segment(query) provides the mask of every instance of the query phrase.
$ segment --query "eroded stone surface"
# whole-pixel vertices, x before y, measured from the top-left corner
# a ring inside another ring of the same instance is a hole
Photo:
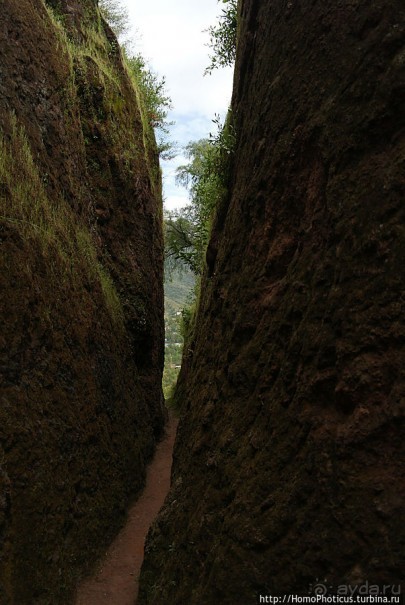
[[[141,115],[132,86],[125,71],[115,37],[99,16],[94,0],[53,2],[53,14],[41,0],[6,0],[1,4],[0,127],[4,143],[15,159],[20,153],[25,138],[35,167],[27,171],[21,162],[21,172],[12,183],[1,182],[1,290],[2,294],[0,444],[0,604],[40,605],[70,602],[78,575],[92,564],[119,527],[128,502],[143,486],[145,465],[163,428],[161,377],[163,358],[163,309],[161,204],[156,151],[144,149]],[[21,221],[14,218],[15,180],[22,187],[35,180],[35,191],[23,196],[26,204],[37,204],[39,194],[56,206],[65,207],[65,230],[60,243],[43,246],[43,228],[32,228],[29,238]],[[109,273],[124,310],[123,323],[111,309],[111,286],[106,277]],[[92,270],[99,261],[105,272],[100,276]]]
[[[404,118],[402,102],[404,87],[404,7],[401,1],[300,0],[296,2],[244,0],[241,7],[241,27],[232,107],[237,140],[228,208],[221,208],[214,226],[210,278],[204,278],[194,342],[188,344],[177,393],[183,407],[175,450],[172,488],[165,507],[150,533],[141,582],[141,605],[179,604],[204,605],[255,603],[259,594],[308,593],[310,584],[325,578],[328,585],[366,582],[384,584],[400,583],[403,543],[400,515],[403,465],[403,442],[400,436],[403,391],[401,282],[403,278]]]

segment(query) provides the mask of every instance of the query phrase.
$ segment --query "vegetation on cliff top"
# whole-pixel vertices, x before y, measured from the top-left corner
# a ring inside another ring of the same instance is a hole
[[[127,8],[118,0],[99,0],[99,7],[103,16],[109,24],[123,47],[128,46],[127,38],[129,31],[129,18]]]
[[[140,102],[144,115],[146,123],[145,127],[154,129],[156,136],[159,154],[162,159],[172,159],[175,154],[175,146],[169,136],[169,128],[172,123],[167,121],[168,112],[171,108],[171,99],[166,91],[166,79],[155,73],[141,53],[133,53],[129,39],[128,41],[129,27],[129,17],[127,9],[117,0],[100,0],[99,5],[102,14],[120,41],[124,60],[135,83],[136,87],[140,92]]]
[[[210,57],[210,63],[205,72],[206,74],[210,74],[213,70],[222,67],[232,66],[235,60],[236,53],[237,31],[237,0],[221,0],[225,6],[218,20],[217,24],[208,28],[210,36],[210,41],[208,45],[212,49],[213,53]]]
[[[169,136],[169,128],[172,123],[167,121],[168,112],[171,107],[171,99],[168,95],[165,88],[165,77],[161,78],[151,70],[144,58],[140,53],[133,55],[125,53],[126,63],[141,93],[141,104],[144,110],[148,126],[153,128],[156,134],[157,144],[157,148],[160,158],[165,160],[172,159],[175,154],[175,147]]]

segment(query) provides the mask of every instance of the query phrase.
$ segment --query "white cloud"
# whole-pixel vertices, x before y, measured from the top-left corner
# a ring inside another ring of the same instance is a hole
[[[191,110],[207,115],[220,111],[229,104],[232,73],[230,69],[217,71],[210,76],[204,76],[204,71],[209,63],[208,33],[203,30],[215,23],[220,10],[217,0],[172,0],[168,2],[164,0],[138,0],[132,5],[129,0],[125,0],[130,15],[132,30],[139,33],[134,33],[135,46],[151,64],[154,70],[166,77],[168,91],[172,98],[175,111],[185,113]]]
[[[164,201],[164,206],[166,210],[173,210],[181,208],[189,204],[189,201],[187,195],[182,196],[180,195],[169,195]]]
[[[176,124],[172,129],[172,138],[183,146],[192,140],[207,137],[214,128],[212,121],[215,113],[224,116],[230,101],[232,81],[232,69],[217,70],[210,76],[202,76],[209,62],[209,50],[206,45],[209,39],[208,33],[202,31],[214,24],[221,11],[221,4],[216,0],[148,0],[122,0],[128,9],[134,34],[135,50],[140,52],[150,63],[153,70],[166,78],[167,90],[173,101],[173,110],[169,116],[169,120],[175,120]],[[164,178],[164,194],[167,201],[165,206],[184,205],[187,193],[174,185],[175,167],[185,162],[181,157],[169,162],[162,162]]]

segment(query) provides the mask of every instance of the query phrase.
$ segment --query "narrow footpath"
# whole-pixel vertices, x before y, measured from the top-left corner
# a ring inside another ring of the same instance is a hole
[[[139,576],[144,554],[144,542],[149,528],[160,509],[169,490],[173,448],[177,426],[177,419],[171,417],[166,428],[166,434],[163,440],[157,447],[154,459],[148,468],[145,488],[139,499],[130,510],[126,524],[108,550],[104,559],[94,577],[85,580],[79,587],[76,601],[76,605],[135,605],[138,593]]]

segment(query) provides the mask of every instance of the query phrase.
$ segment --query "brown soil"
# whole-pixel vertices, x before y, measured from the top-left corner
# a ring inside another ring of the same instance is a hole
[[[84,581],[79,588],[76,605],[134,605],[138,595],[138,588],[139,576],[144,554],[144,543],[149,527],[162,506],[170,486],[170,474],[172,462],[172,454],[178,420],[171,417],[168,424],[166,435],[162,442],[158,445],[155,456],[147,471],[146,487],[141,496],[129,512],[127,523],[111,545],[100,567],[94,576]]]

